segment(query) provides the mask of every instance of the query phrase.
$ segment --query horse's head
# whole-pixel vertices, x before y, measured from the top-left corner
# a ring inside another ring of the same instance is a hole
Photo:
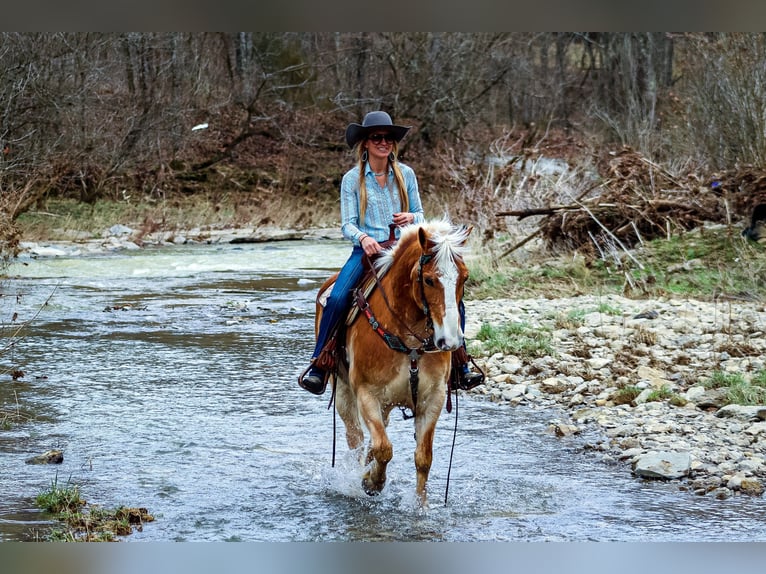
[[[383,255],[377,266],[384,271],[400,265],[410,277],[402,277],[400,287],[409,289],[408,296],[427,318],[433,329],[433,340],[436,347],[443,351],[453,351],[462,345],[464,336],[460,323],[458,305],[462,298],[464,284],[468,276],[468,271],[463,259],[467,240],[473,228],[463,226],[455,227],[446,220],[437,220],[403,228],[398,245]]]

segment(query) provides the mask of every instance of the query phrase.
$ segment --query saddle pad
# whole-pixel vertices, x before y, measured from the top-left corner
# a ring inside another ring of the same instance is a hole
[[[376,280],[374,276],[370,274],[366,274],[362,281],[361,287],[366,299],[374,289],[376,285]],[[324,308],[335,285],[335,281],[324,290],[324,291],[320,293],[316,302]],[[359,308],[354,297],[345,321],[346,325],[351,325],[359,312]]]
[[[361,289],[365,299],[367,299],[378,283],[376,279],[371,273],[365,276],[359,288]],[[346,325],[349,326],[353,323],[360,310],[355,298],[354,298],[346,319]]]

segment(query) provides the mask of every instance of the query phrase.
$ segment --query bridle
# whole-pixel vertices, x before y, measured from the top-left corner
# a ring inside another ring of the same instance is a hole
[[[372,276],[376,287],[380,292],[387,308],[391,315],[407,333],[418,341],[420,345],[416,347],[410,347],[397,335],[383,328],[375,318],[361,288],[356,289],[354,295],[357,304],[366,317],[373,328],[392,350],[399,352],[408,353],[415,351],[422,353],[433,352],[440,352],[433,339],[433,321],[430,309],[425,293],[423,277],[423,266],[433,258],[433,254],[421,254],[417,274],[421,299],[420,307],[426,319],[425,326],[426,336],[420,336],[394,312],[382,284],[381,279],[367,255],[365,257],[370,266]]]

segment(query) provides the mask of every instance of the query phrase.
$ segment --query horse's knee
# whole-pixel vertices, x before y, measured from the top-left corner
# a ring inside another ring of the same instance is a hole
[[[377,463],[382,464],[386,464],[390,462],[393,457],[393,448],[392,444],[388,439],[384,439],[377,444],[371,444],[371,454]]]
[[[355,450],[362,446],[364,438],[363,431],[359,427],[354,428],[347,425],[346,436],[347,444],[350,450]]]

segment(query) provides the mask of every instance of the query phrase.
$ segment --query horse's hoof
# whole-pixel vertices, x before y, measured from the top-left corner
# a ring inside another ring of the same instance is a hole
[[[366,494],[370,496],[375,496],[379,495],[382,489],[375,486],[367,480],[363,478],[362,483],[362,487]]]

